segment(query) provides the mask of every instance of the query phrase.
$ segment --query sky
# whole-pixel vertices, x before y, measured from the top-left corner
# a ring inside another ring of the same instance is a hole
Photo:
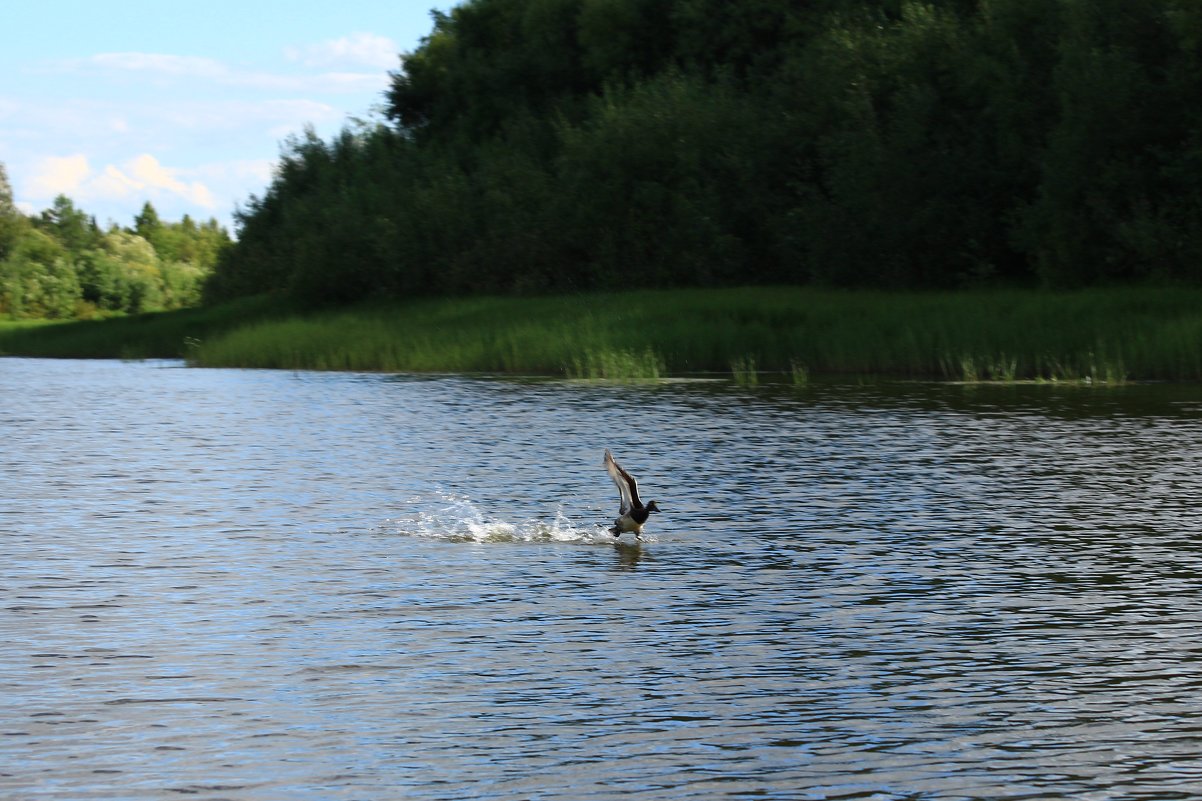
[[[436,0],[335,0],[319,3],[272,0],[199,0],[185,4],[150,0],[5,2],[0,10],[0,162],[5,165],[17,204],[30,215],[46,208],[62,193],[106,228],[111,222],[127,227],[148,200],[165,220],[215,218],[235,234],[232,211],[268,186],[284,140],[311,125],[324,139],[338,132],[351,118],[378,118],[391,71],[399,67],[399,53],[412,51],[432,29],[431,9],[446,11],[456,3]]]

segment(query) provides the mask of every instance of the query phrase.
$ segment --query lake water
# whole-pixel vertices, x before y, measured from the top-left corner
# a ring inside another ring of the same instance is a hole
[[[713,799],[1182,799],[1202,796],[1202,390],[1196,387],[994,387],[890,383],[741,388],[722,381],[621,385],[557,381],[186,369],[173,363],[0,360],[0,797],[7,799]],[[618,497],[600,463],[608,445],[661,507],[641,545],[605,533]]]

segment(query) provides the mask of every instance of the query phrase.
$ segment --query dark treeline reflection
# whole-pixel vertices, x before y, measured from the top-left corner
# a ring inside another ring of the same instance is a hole
[[[447,14],[435,13],[433,30],[394,72],[381,124],[355,124],[328,142],[310,134],[288,141],[275,181],[239,211],[240,241],[223,258],[208,289],[213,300],[286,287],[299,299],[329,301],[465,292],[551,292],[601,288],[786,283],[918,288],[1000,284],[1068,287],[1130,281],[1197,281],[1202,258],[1202,7],[1192,0],[933,0],[924,3],[877,0],[470,0]]]

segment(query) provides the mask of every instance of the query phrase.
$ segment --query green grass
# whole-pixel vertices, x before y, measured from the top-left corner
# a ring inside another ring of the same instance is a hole
[[[570,364],[565,365],[564,370],[569,377],[581,379],[611,379],[627,381],[652,380],[659,378],[665,371],[663,360],[649,347],[640,352],[627,350],[602,349],[596,350],[589,348],[578,356],[573,356]]]
[[[135,359],[160,358],[186,358],[206,338],[254,320],[282,314],[285,307],[273,299],[259,297],[244,299],[219,306],[116,317],[100,320],[64,322],[0,321],[0,355],[63,358],[112,358]]]
[[[750,355],[743,355],[733,359],[730,364],[730,371],[735,382],[742,386],[750,387],[758,385],[759,379],[755,356]]]
[[[1006,291],[923,293],[854,292],[797,288],[744,288],[721,290],[652,291],[531,298],[456,298],[369,305],[314,312],[291,312],[262,298],[206,309],[88,323],[0,327],[0,352],[28,355],[137,357],[142,356],[185,356],[195,365],[335,370],[489,372],[563,375],[577,378],[653,379],[662,375],[708,372],[726,374],[748,387],[774,376],[801,386],[817,375],[848,374],[931,377],[962,381],[1068,381],[1106,383],[1145,379],[1202,380],[1202,289],[1100,289],[1076,292]]]
[[[792,383],[797,387],[803,387],[808,385],[810,377],[808,368],[801,364],[795,361],[790,364],[790,375],[792,379]]]

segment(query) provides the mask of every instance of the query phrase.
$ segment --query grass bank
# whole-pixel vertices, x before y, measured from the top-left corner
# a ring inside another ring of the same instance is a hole
[[[846,292],[800,288],[743,288],[739,289],[655,291],[534,298],[452,298],[309,312],[289,312],[261,299],[207,309],[100,322],[0,330],[0,351],[25,355],[98,356],[185,356],[196,365],[333,370],[491,372],[558,374],[579,377],[641,378],[665,374],[720,372],[750,384],[770,372],[801,382],[811,375],[845,373],[978,380],[1202,380],[1202,290],[1158,289],[1099,289],[1076,292],[996,291],[941,293]]]
[[[254,297],[216,306],[109,318],[100,320],[64,322],[38,321],[0,321],[0,355],[59,358],[120,358],[124,359],[187,358],[196,343],[251,322],[285,315],[287,307],[270,298]]]

